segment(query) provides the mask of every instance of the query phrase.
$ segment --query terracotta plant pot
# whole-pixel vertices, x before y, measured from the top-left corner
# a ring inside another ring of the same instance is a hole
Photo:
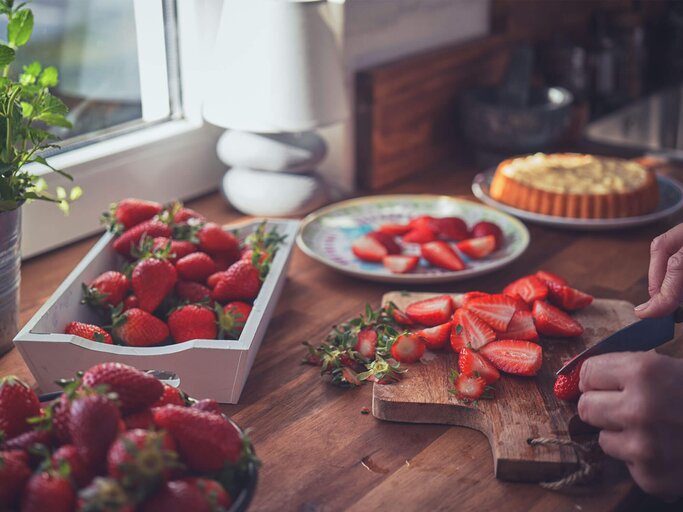
[[[0,212],[0,355],[5,353],[12,348],[12,341],[17,332],[19,317],[20,252],[21,224],[21,208]]]

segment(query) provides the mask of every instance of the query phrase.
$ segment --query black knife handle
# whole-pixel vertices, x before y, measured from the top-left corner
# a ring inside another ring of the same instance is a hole
[[[677,309],[673,312],[673,318],[675,323],[683,323],[683,305],[679,305]]]

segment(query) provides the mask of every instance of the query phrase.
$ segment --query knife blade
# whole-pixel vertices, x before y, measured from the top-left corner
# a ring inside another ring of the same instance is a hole
[[[556,372],[558,376],[569,372],[581,361],[589,357],[605,353],[633,351],[646,351],[657,347],[673,339],[675,323],[682,321],[680,308],[672,314],[657,318],[645,318],[625,327],[592,346],[586,349],[568,361]]]

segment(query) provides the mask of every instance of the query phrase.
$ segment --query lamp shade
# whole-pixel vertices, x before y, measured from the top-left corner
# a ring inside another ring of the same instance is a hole
[[[341,60],[333,33],[321,14],[321,9],[326,7],[326,2],[316,1],[299,2],[287,0],[225,0],[219,25],[203,109],[205,119],[212,124],[236,130],[267,133],[304,131],[343,120],[348,111]]]

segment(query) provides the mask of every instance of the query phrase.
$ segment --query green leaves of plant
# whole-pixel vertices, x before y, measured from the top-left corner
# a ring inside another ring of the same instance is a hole
[[[10,47],[0,43],[0,67],[6,66],[13,62],[15,58],[15,53],[14,49],[10,48]]]
[[[20,10],[13,15],[8,25],[7,30],[8,41],[10,45],[17,47],[25,45],[29,40],[33,30],[34,20],[32,11],[28,9]]]

